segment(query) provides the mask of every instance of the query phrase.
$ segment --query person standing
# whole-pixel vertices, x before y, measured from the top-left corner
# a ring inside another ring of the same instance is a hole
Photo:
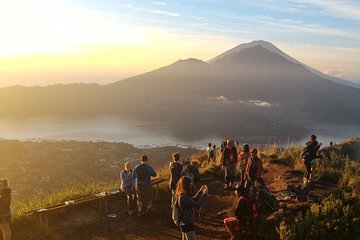
[[[237,155],[237,150],[232,140],[228,140],[227,145],[224,150],[222,154],[222,164],[223,168],[225,171],[225,184],[224,189],[228,189],[233,187],[233,184],[235,180],[236,169]]]
[[[131,164],[127,161],[124,166],[124,170],[120,173],[121,183],[121,190],[125,193],[127,197],[128,211],[129,215],[133,215],[136,211],[136,205],[137,199],[135,189],[135,183],[133,174],[133,170],[131,168]]]
[[[141,163],[136,166],[134,170],[135,186],[135,188],[137,196],[138,216],[143,216],[146,212],[150,212],[153,206],[152,207],[153,201],[153,192],[151,182],[151,177],[156,177],[156,173],[152,167],[148,164],[148,159],[147,155],[142,155],[141,158]]]
[[[11,220],[11,211],[10,207],[11,203],[11,189],[9,188],[9,184],[7,179],[2,178],[1,180],[0,178],[0,226],[3,236],[3,240],[10,240],[11,238],[11,232],[9,224],[10,224]]]
[[[239,170],[240,174],[240,185],[243,186],[244,184],[244,178],[247,164],[248,160],[250,157],[250,151],[249,146],[246,142],[243,146],[243,151],[238,155],[237,162],[237,169]]]
[[[259,151],[255,148],[253,148],[252,150],[251,148],[250,154],[251,154],[246,167],[245,176],[246,179],[250,180],[250,186],[252,190],[253,192],[255,188],[255,182],[261,178],[262,171],[263,167],[261,159],[257,156],[258,152]]]
[[[207,148],[206,150],[208,158],[208,162],[214,161],[215,157],[215,154],[216,146],[210,143],[209,143]]]
[[[183,168],[181,163],[179,162],[180,158],[180,154],[177,152],[172,154],[172,162],[170,162],[169,167],[170,172],[171,176],[170,177],[170,181],[169,186],[172,194],[171,205],[172,206],[174,205],[175,201],[176,186],[181,176],[181,173]]]
[[[306,147],[304,148],[302,153],[301,156],[303,158],[306,169],[306,171],[304,175],[303,185],[306,186],[311,178],[312,176],[312,172],[314,168],[315,164],[316,158],[318,158],[317,152],[321,146],[321,143],[319,144],[316,139],[318,138],[314,135],[311,135],[309,140],[306,144]]]
[[[175,205],[173,209],[173,219],[176,225],[180,228],[182,235],[182,240],[195,240],[196,238],[194,227],[195,213],[195,209],[199,209],[204,201],[207,199],[208,189],[206,185],[203,185],[194,197],[192,197],[191,192],[191,179],[183,175],[178,182],[176,192],[176,200]]]

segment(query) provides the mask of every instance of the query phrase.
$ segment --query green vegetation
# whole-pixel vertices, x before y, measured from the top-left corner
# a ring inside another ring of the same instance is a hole
[[[331,152],[328,158],[322,159],[318,161],[318,172],[320,180],[338,184],[338,189],[333,193],[319,202],[311,205],[309,210],[304,213],[300,213],[296,216],[282,221],[278,229],[279,236],[281,240],[334,239],[357,239],[360,234],[360,164],[338,154]]]
[[[325,150],[322,159],[317,160],[316,167],[316,176],[321,181],[337,186],[337,189],[329,195],[315,203],[310,203],[300,210],[295,211],[283,218],[276,218],[268,224],[269,230],[265,239],[297,240],[318,239],[357,239],[360,234],[360,164],[346,156],[345,152]],[[78,187],[67,188],[63,190],[57,191],[44,197],[38,197],[25,203],[20,204],[14,214],[13,229],[19,229],[30,220],[24,217],[24,213],[33,210],[75,199],[88,196],[108,190],[118,188],[118,182],[113,182],[105,185],[91,184]],[[289,166],[288,172],[300,176],[305,170],[304,165],[300,160],[300,154],[303,148],[299,146],[290,146],[286,148],[281,148],[274,145],[270,145],[263,148],[258,147],[260,150],[260,155],[266,164],[274,162],[281,163]],[[218,151],[215,162],[209,164],[206,154],[201,151],[191,154],[191,160],[199,163],[201,174],[207,177],[221,176],[221,156]],[[157,168],[158,175],[162,177],[169,178],[168,164],[167,163]],[[165,182],[160,185],[160,191],[168,191],[168,183]]]
[[[116,182],[112,182],[105,185],[101,185],[93,183],[79,187],[72,187],[61,190],[48,195],[45,197],[38,197],[29,201],[24,203],[20,203],[17,209],[14,213],[14,219],[18,218],[22,216],[27,212],[37,209],[44,208],[44,207],[58,204],[63,203],[66,201],[73,200],[94,195],[106,191],[117,189],[121,186]]]

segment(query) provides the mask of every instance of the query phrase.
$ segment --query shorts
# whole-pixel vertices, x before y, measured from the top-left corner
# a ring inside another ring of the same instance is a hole
[[[11,213],[7,213],[9,214],[0,214],[0,223],[10,223],[11,221]]]

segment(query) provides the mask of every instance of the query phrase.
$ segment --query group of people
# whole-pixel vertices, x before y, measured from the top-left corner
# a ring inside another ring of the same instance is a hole
[[[235,217],[225,219],[224,222],[233,239],[246,233],[246,229],[255,229],[261,216],[261,210],[262,206],[270,206],[270,203],[264,204],[264,194],[261,198],[261,193],[269,192],[266,188],[261,176],[263,169],[262,162],[258,155],[258,151],[255,147],[250,150],[249,144],[243,144],[243,149],[239,154],[233,140],[228,140],[221,144],[221,164],[225,174],[225,184],[224,189],[230,189],[234,190],[239,199],[235,213]],[[198,162],[188,160],[180,161],[181,157],[177,152],[172,155],[172,160],[169,165],[170,175],[169,187],[171,191],[171,198],[172,218],[175,224],[180,228],[183,240],[191,240],[196,239],[194,228],[194,221],[203,202],[207,199],[208,193],[208,187],[205,185],[199,187],[200,177]],[[127,195],[128,213],[131,215],[136,214],[142,216],[150,212],[153,207],[153,192],[151,182],[151,177],[156,177],[157,174],[150,164],[147,155],[142,155],[139,163],[133,169],[129,162],[125,163],[124,170],[120,173],[121,181],[121,190]],[[11,220],[11,212],[10,208],[11,200],[11,190],[7,179],[0,179],[0,226],[4,240],[10,240],[11,234],[9,224]],[[312,177],[316,158],[322,157],[317,153],[322,143],[318,144],[316,135],[311,135],[301,155],[306,168],[304,179],[304,186],[308,183]],[[209,161],[214,161],[216,157],[216,145],[210,143],[207,150]],[[237,175],[240,175],[239,184],[234,185]]]
[[[233,189],[235,180],[237,175],[241,175],[240,176],[239,184],[247,188],[254,188],[254,185],[257,180],[261,179],[261,175],[263,170],[262,160],[258,157],[258,151],[255,147],[250,150],[249,144],[243,144],[243,150],[239,155],[233,140],[228,140],[225,146],[221,152],[221,160],[222,166],[225,172],[225,184],[224,189]]]

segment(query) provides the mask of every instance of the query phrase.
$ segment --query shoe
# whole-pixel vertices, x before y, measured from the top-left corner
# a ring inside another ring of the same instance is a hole
[[[226,184],[225,183],[224,190],[228,190],[229,188],[230,187]]]

